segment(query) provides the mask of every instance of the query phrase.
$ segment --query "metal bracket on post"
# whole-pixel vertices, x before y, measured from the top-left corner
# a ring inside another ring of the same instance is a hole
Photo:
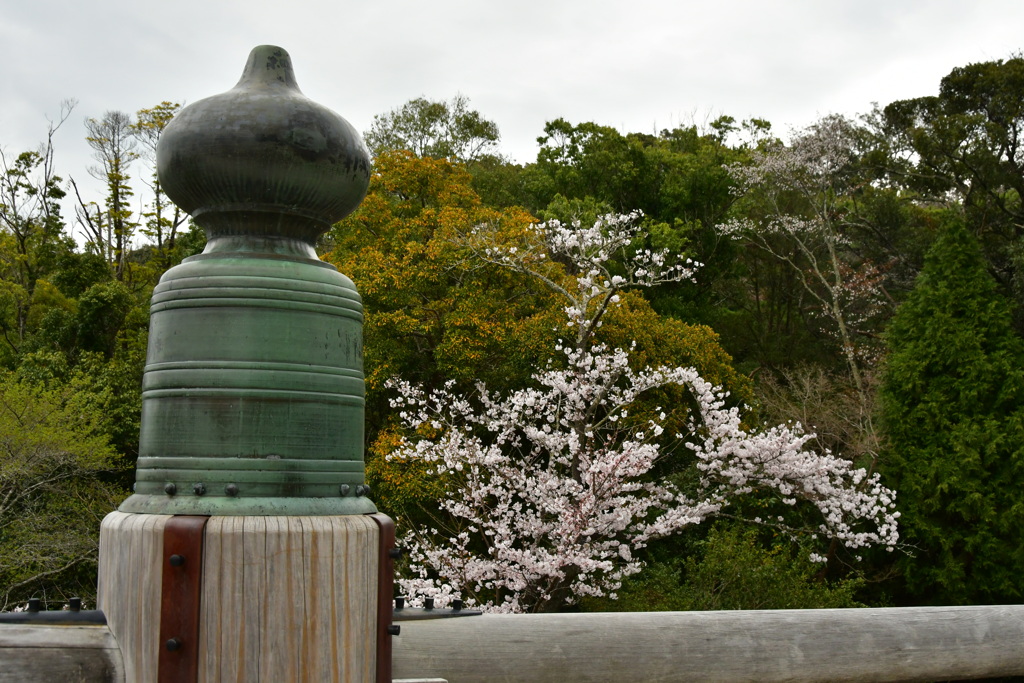
[[[166,522],[163,540],[160,640],[160,649],[158,661],[158,683],[195,683],[198,675],[199,628],[204,530],[209,516],[176,516]]]
[[[379,555],[378,608],[378,619],[376,641],[377,662],[376,667],[376,683],[392,683],[392,636],[398,635],[397,627],[393,626],[394,559],[397,557],[395,527],[394,520],[383,514],[377,513],[369,515],[377,524],[380,532]]]

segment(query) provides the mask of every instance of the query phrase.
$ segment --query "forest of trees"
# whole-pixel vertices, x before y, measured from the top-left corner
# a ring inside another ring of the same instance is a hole
[[[1024,57],[954,68],[928,97],[893,102],[855,118],[828,116],[782,139],[769,121],[728,118],[649,134],[627,133],[592,122],[549,121],[539,135],[536,161],[517,165],[502,156],[499,127],[465,99],[416,99],[377,117],[365,136],[375,160],[369,193],[362,206],[323,237],[317,252],[354,280],[364,299],[368,477],[379,509],[399,520],[399,531],[433,529],[468,556],[499,556],[468,510],[444,504],[446,491],[497,483],[497,469],[477,471],[477,460],[409,457],[408,444],[445,435],[441,424],[404,419],[402,408],[434,396],[471,398],[496,415],[499,395],[523,402],[548,400],[538,391],[584,362],[616,368],[614,392],[644,385],[613,420],[620,446],[628,430],[645,429],[651,459],[627,485],[692,502],[709,489],[698,449],[674,436],[689,431],[707,438],[715,419],[744,435],[784,437],[847,488],[841,512],[877,524],[868,531],[825,514],[825,492],[743,484],[743,496],[657,535],[654,508],[636,509],[646,528],[558,571],[558,579],[533,595],[490,578],[470,597],[531,609],[635,610],[833,607],[1020,602],[1024,590],[1024,310]],[[137,447],[149,297],[161,273],[204,247],[205,237],[164,195],[155,172],[154,146],[179,105],[167,102],[134,113],[108,112],[84,125],[106,195],[94,202],[80,193],[74,170],[54,169],[54,144],[72,128],[72,105],[49,126],[38,149],[0,155],[0,610],[36,595],[56,605],[72,594],[92,595],[99,520],[130,490]],[[556,248],[593,229],[606,235],[629,216],[629,239],[588,265]],[[488,446],[504,466],[530,456],[514,434]],[[408,587],[437,588],[424,544],[421,564],[405,566]],[[710,388],[678,374],[642,384],[645,368],[693,368]],[[891,488],[899,516],[899,541],[884,522]],[[579,459],[560,464],[581,483]],[[540,463],[549,473],[557,459],[552,450]]]

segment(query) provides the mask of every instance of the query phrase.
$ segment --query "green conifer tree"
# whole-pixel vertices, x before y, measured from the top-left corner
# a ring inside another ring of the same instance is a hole
[[[887,473],[897,492],[904,539],[913,547],[912,555],[901,562],[909,601],[926,604],[1011,603],[1024,599],[1024,342],[1012,332],[1010,307],[986,268],[978,241],[958,220],[949,224],[929,252],[916,286],[891,323],[887,336],[890,353],[882,385],[883,420],[888,437]]]

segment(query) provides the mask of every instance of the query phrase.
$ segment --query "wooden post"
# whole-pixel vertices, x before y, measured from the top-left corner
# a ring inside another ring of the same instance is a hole
[[[97,607],[106,614],[109,627],[120,646],[124,661],[126,682],[140,682],[157,681],[157,665],[159,654],[159,641],[163,545],[163,530],[171,515],[138,515],[112,512],[103,521],[100,530]]]
[[[196,677],[199,682],[242,681],[345,681],[365,683],[375,680],[378,618],[378,526],[369,515],[337,516],[213,516],[205,526],[198,642],[181,641],[181,653],[194,656]],[[104,520],[101,535],[99,604],[122,648],[127,681],[138,683],[162,682],[158,664],[167,639],[160,635],[160,613],[171,606],[161,604],[162,576],[172,568],[163,560],[163,535],[170,516],[112,513]]]

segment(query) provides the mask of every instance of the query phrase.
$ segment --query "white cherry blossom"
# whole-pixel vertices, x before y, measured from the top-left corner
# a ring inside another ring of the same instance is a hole
[[[497,612],[533,611],[590,596],[614,595],[624,578],[642,569],[636,551],[650,542],[725,512],[744,495],[770,496],[785,506],[809,505],[820,514],[816,528],[799,530],[837,540],[851,549],[879,544],[892,549],[898,538],[894,493],[881,485],[879,477],[829,453],[815,453],[806,446],[813,438],[794,423],[753,431],[744,426],[739,408],[728,406],[726,393],[702,379],[692,367],[629,368],[629,352],[596,344],[589,333],[558,345],[555,352],[562,361],[534,374],[533,385],[499,396],[480,384],[472,397],[456,393],[453,382],[431,392],[396,378],[389,383],[397,394],[392,403],[410,434],[389,457],[429,463],[452,487],[438,507],[451,521],[447,530],[416,528],[403,533],[411,574],[398,581],[416,605],[421,597],[433,597],[439,607],[460,596],[471,605]],[[621,289],[692,277],[694,264],[678,263],[665,253],[625,251],[637,234],[637,214],[604,217],[589,229],[547,223],[536,227],[547,253],[539,254],[536,247],[489,250],[487,259],[545,279],[533,269],[542,258],[568,260],[578,274],[574,290],[557,287],[569,301],[565,313],[578,330],[594,330]],[[685,388],[693,399],[685,435],[665,433],[673,411],[660,407],[642,416],[631,408],[645,391],[673,385]],[[694,463],[696,485],[686,490],[650,476],[656,462],[672,453],[689,454]],[[621,259],[616,275],[607,271],[610,259]]]

